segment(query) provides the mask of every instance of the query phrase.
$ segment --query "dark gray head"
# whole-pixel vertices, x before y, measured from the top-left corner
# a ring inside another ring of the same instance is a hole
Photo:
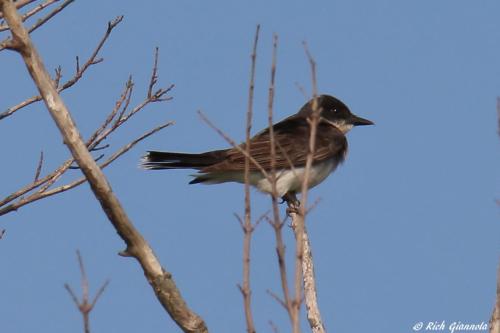
[[[320,110],[320,117],[338,127],[342,132],[347,133],[353,126],[374,125],[372,121],[354,115],[344,103],[335,97],[327,95],[321,95],[317,97],[317,109]],[[299,112],[300,115],[308,116],[312,114],[313,110],[313,99],[312,99],[304,105]]]

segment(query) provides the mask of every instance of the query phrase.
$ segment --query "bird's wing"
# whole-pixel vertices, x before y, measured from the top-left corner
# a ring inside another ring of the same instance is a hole
[[[302,117],[292,116],[273,126],[276,155],[275,160],[275,169],[291,168],[291,163],[295,167],[300,167],[306,164],[310,133],[310,126],[306,119]],[[325,122],[319,122],[317,130],[316,143],[316,147],[313,158],[314,163],[332,158],[342,161],[347,150],[347,141],[343,133],[335,127]],[[269,129],[265,129],[253,137],[250,142],[250,153],[253,159],[263,168],[267,171],[271,171],[271,156],[270,152],[271,146]],[[243,171],[245,167],[245,156],[237,147],[227,150],[224,160],[201,170],[203,172]],[[250,170],[255,171],[260,170],[252,161],[250,164]],[[241,144],[240,148],[245,150],[245,144]]]

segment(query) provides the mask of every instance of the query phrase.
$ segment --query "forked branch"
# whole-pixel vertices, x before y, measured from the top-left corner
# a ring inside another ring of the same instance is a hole
[[[97,292],[92,301],[90,300],[89,291],[89,281],[86,272],[82,257],[79,251],[77,251],[77,257],[79,265],[81,275],[82,297],[80,301],[75,293],[69,285],[70,284],[65,283],[64,286],[70,295],[72,300],[82,316],[84,328],[84,333],[90,333],[90,322],[89,317],[91,312],[94,308],[97,302],[104,292],[109,283],[109,280],[106,280]]]

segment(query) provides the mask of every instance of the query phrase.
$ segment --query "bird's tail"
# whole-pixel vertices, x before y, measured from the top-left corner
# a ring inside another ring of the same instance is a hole
[[[142,157],[140,166],[145,169],[155,170],[166,169],[197,169],[199,170],[222,161],[225,155],[225,150],[220,150],[218,151],[213,151],[199,154],[181,153],[170,152],[148,151],[146,155]]]

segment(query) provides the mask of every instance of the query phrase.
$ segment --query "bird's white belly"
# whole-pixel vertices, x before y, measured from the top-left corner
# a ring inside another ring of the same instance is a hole
[[[299,167],[292,170],[283,170],[277,171],[277,179],[276,186],[278,195],[282,196],[290,191],[295,192],[300,192],[302,188],[302,184],[305,172],[305,167]],[[311,167],[309,175],[308,187],[311,188],[319,184],[337,167],[337,163],[333,160],[329,160],[318,163]],[[272,188],[271,183],[267,178],[263,178],[261,173],[259,172],[251,176],[250,183],[263,192],[272,193]]]

